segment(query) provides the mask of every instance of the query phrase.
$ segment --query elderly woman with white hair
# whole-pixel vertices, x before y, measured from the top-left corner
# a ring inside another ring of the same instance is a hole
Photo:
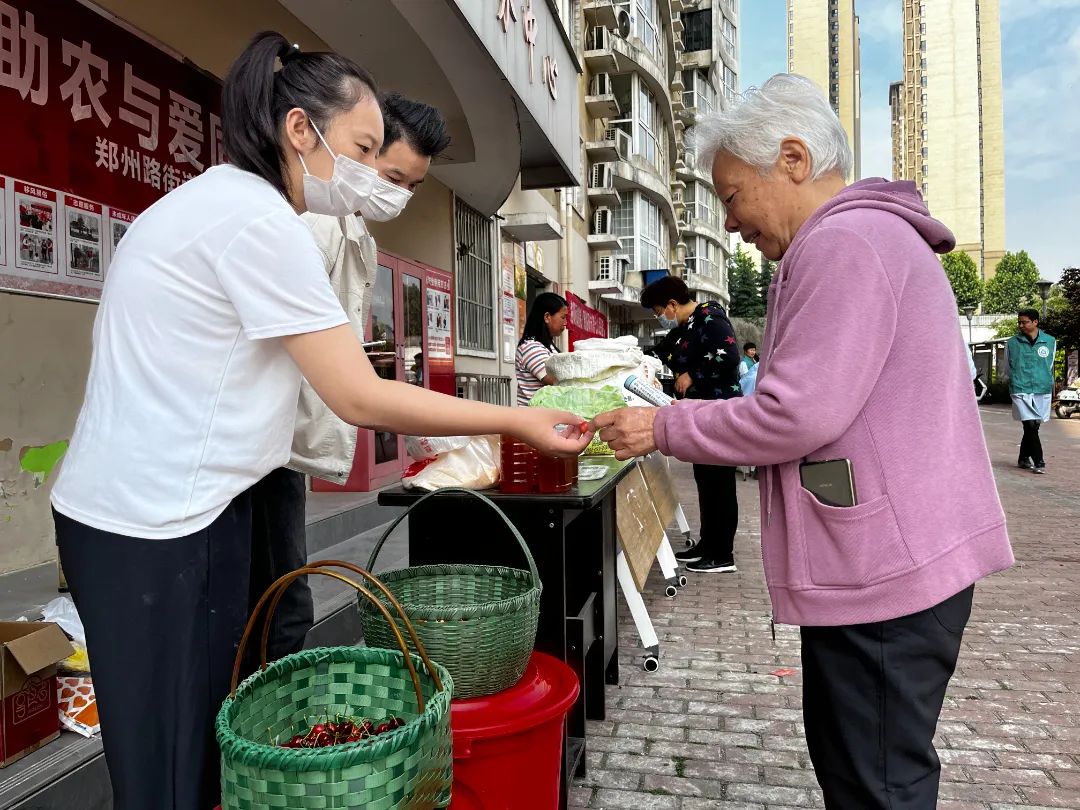
[[[786,74],[773,77],[734,108],[705,117],[695,128],[695,145],[726,211],[726,228],[780,263],[769,292],[769,314],[755,396],[721,401],[685,401],[663,409],[633,408],[598,416],[593,425],[623,459],[655,450],[698,464],[760,466],[763,563],[776,621],[801,625],[804,717],[808,747],[828,809],[933,810],[941,768],[932,742],[947,686],[954,672],[976,581],[1014,562],[961,341],[947,328],[944,340],[931,325],[956,322],[956,303],[936,254],[952,250],[955,237],[929,213],[913,183],[869,179],[846,185],[853,157],[839,121],[820,91],[806,78]],[[930,398],[919,381],[937,380]]]

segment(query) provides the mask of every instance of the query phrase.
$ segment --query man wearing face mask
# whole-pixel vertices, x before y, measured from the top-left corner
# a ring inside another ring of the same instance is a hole
[[[356,334],[363,342],[371,304],[371,291],[377,272],[377,247],[363,220],[386,221],[401,215],[416,188],[424,181],[433,157],[445,150],[450,142],[442,116],[434,107],[391,92],[380,97],[384,126],[383,148],[362,166],[352,166],[346,184],[335,184],[305,175],[305,193],[308,184],[325,186],[310,192],[328,196],[327,207],[347,209],[341,216],[307,213],[301,216],[310,228],[321,251],[330,280]],[[268,475],[253,488],[253,539],[251,581],[252,607],[273,580],[307,563],[305,522],[306,474],[340,484],[346,482],[352,466],[359,431],[336,416],[305,380],[301,386],[290,463]],[[300,649],[314,620],[312,596],[305,578],[292,583],[273,619],[268,650],[270,661]]]

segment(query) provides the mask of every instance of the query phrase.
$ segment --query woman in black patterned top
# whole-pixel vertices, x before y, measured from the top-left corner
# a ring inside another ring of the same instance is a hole
[[[722,305],[714,301],[699,304],[692,299],[684,282],[678,278],[667,275],[646,287],[641,296],[641,304],[654,313],[663,326],[670,329],[656,349],[655,354],[676,376],[676,394],[680,397],[705,400],[728,399],[741,396],[738,369],[741,357],[733,328]],[[735,468],[694,464],[694,473],[698,491],[700,516],[700,541],[692,548],[675,555],[690,571],[723,573],[736,571],[733,553],[734,536],[738,526],[738,508]]]

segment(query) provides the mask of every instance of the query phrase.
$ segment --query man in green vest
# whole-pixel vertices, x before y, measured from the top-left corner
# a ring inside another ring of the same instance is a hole
[[[1034,309],[1022,309],[1018,314],[1019,333],[1007,341],[1006,352],[1014,419],[1023,423],[1023,433],[1018,462],[1020,468],[1029,469],[1038,474],[1045,473],[1045,463],[1039,432],[1040,425],[1049,419],[1053,388],[1053,367],[1056,350],[1056,339],[1039,329],[1039,313]]]

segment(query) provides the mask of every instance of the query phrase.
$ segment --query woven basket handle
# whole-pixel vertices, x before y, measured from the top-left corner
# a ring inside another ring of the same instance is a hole
[[[282,576],[267,589],[252,612],[240,641],[231,679],[230,696],[234,695],[239,681],[240,670],[246,649],[258,618],[264,606],[279,590],[283,590],[297,578],[310,574],[317,574],[334,578],[351,586],[375,605],[388,623],[393,631],[401,651],[416,694],[419,711],[423,712],[425,707],[420,681],[406,644],[394,620],[378,598],[367,588],[337,572],[324,570],[317,568],[301,568]],[[438,689],[442,690],[443,686],[433,665],[421,647],[417,649],[428,672]],[[260,669],[266,666],[264,649]],[[402,616],[406,626],[410,625],[409,618]],[[268,613],[267,622],[271,621],[273,613]],[[409,635],[416,635],[413,629]]]
[[[306,563],[305,569],[341,568],[357,574],[374,586],[385,596],[398,615],[404,619],[404,624],[414,646],[427,667],[428,662],[426,651],[417,634],[413,625],[400,603],[389,589],[377,578],[364,569],[352,563],[339,560],[322,560]],[[269,634],[271,629],[271,623],[268,619],[264,624],[260,646],[260,659],[262,666],[266,666]],[[275,594],[269,608],[268,617],[274,616],[280,601],[285,595],[287,587],[280,587]],[[442,690],[442,684],[437,674],[429,665],[428,670],[438,690]]]
[[[474,497],[493,509],[505,524],[516,540],[525,556],[535,587],[540,588],[541,584],[537,568],[533,556],[519,531],[500,508],[490,499],[476,491],[463,488],[445,488],[428,493],[422,496],[402,514],[396,518],[384,532],[371,553],[366,567],[369,571],[373,570],[376,559],[388,538],[401,522],[414,510],[429,499],[444,495],[465,495]]]

